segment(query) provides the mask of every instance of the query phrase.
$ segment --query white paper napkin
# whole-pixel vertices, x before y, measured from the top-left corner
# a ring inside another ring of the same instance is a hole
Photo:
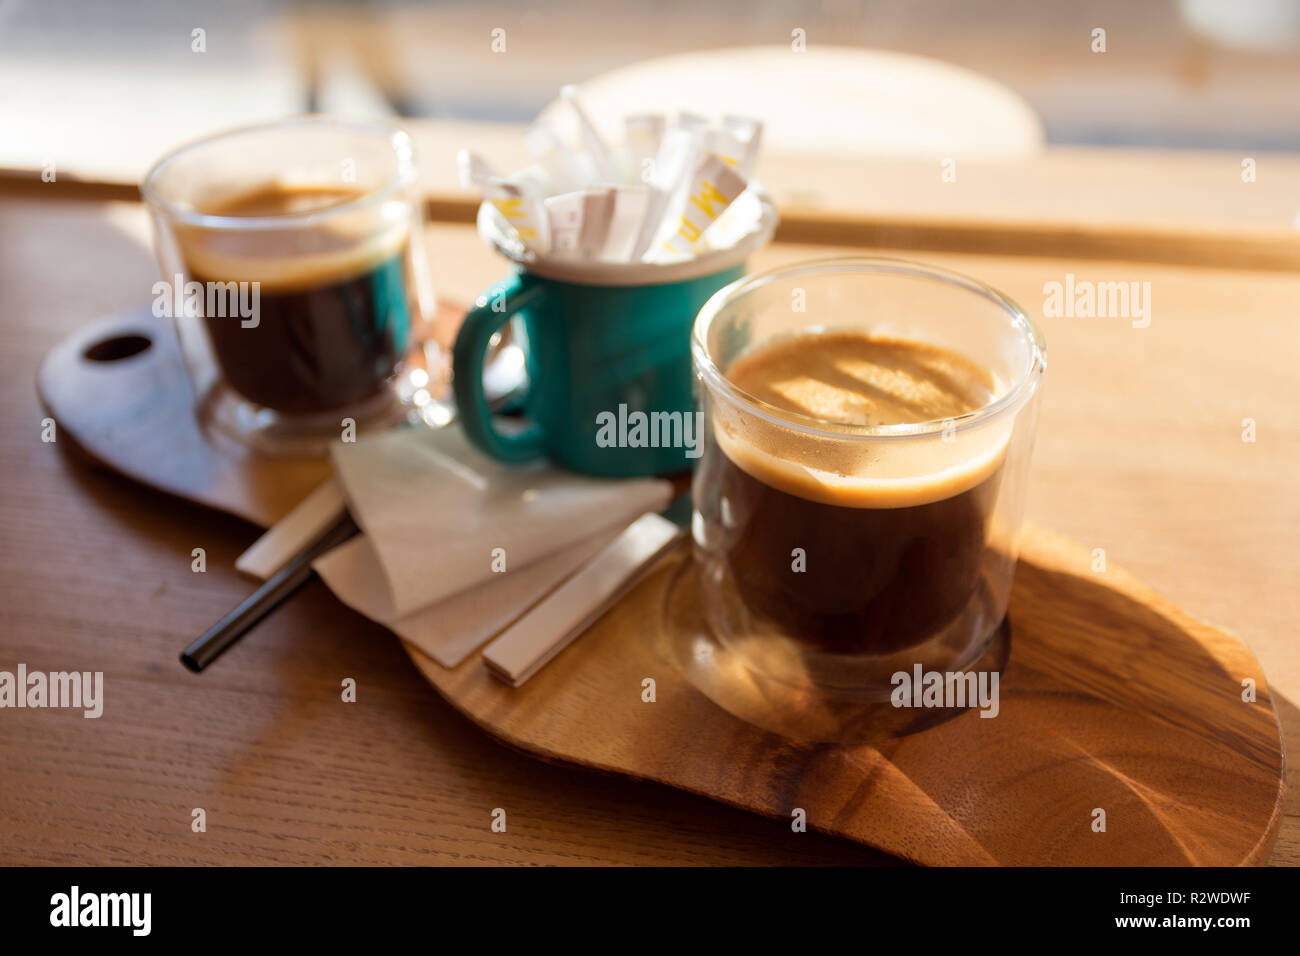
[[[355,443],[334,445],[334,469],[353,517],[369,538],[386,580],[393,612],[398,618],[501,575],[492,568],[504,561],[507,574],[605,529],[621,529],[645,512],[663,510],[669,499],[671,484],[655,479],[613,480],[579,476],[539,462],[524,467],[504,465],[475,450],[455,426],[441,429],[401,428]]]
[[[318,559],[313,565],[328,586],[346,604],[412,642],[446,667],[453,667],[565,581],[644,512],[663,510],[671,496],[671,483],[656,479],[608,480],[571,474],[541,463],[522,467],[501,464],[476,451],[455,426],[438,430],[404,428],[334,448],[335,479],[362,534]]]
[[[411,642],[445,667],[455,667],[479,647],[520,618],[529,608],[561,584],[618,534],[617,530],[604,530],[553,554],[399,618],[393,611],[385,577],[369,538],[362,534],[318,559],[313,566],[337,597],[355,610],[383,624],[400,637]]]

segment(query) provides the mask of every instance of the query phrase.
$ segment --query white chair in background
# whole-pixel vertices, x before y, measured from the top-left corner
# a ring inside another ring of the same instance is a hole
[[[638,62],[577,84],[580,97],[602,132],[621,140],[620,118],[629,113],[683,109],[710,116],[734,112],[764,119],[764,151],[778,154],[913,159],[958,155],[967,160],[1014,160],[1038,154],[1045,141],[1042,123],[1028,103],[1010,89],[977,73],[930,58],[888,51],[817,45],[798,53],[791,46],[751,47],[694,52]],[[567,132],[574,117],[558,99],[548,105],[541,116]]]

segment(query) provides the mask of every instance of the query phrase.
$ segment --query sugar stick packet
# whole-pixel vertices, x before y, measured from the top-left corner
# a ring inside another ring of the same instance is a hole
[[[752,177],[762,136],[763,124],[757,119],[729,114],[723,117],[721,128],[714,133],[714,151],[723,155],[724,159],[733,160],[732,164],[738,173],[747,179]]]
[[[475,187],[485,180],[504,178],[500,172],[478,153],[468,149],[461,149],[457,154],[457,164],[460,183],[463,188]]]
[[[476,184],[483,194],[485,211],[502,231],[533,254],[607,262],[670,263],[731,246],[747,237],[766,216],[766,201],[753,176],[763,129],[758,119],[728,113],[718,126],[702,115],[682,110],[670,122],[664,114],[648,112],[623,117],[624,142],[613,148],[602,137],[573,86],[565,86],[560,93],[574,115],[582,146],[575,152],[553,126],[537,121],[525,132],[525,142],[536,162],[526,170],[505,177],[475,153],[459,154],[462,182]]]
[[[745,190],[747,182],[718,154],[709,154],[698,166],[691,177],[684,201],[677,210],[662,226],[654,242],[643,258],[647,262],[666,262],[689,257],[695,253],[695,246],[704,233]]]
[[[717,250],[730,248],[742,240],[762,218],[763,211],[760,197],[752,185],[747,187],[705,231],[701,238],[693,245],[695,255]]]
[[[645,185],[619,186],[614,192],[614,200],[605,240],[599,255],[601,261],[622,262],[632,261],[632,254],[644,224],[651,196],[651,189]]]
[[[709,128],[709,121],[706,116],[683,110],[678,113],[677,125],[681,128],[689,130],[693,132],[703,130]]]
[[[558,256],[581,258],[595,258],[603,246],[612,214],[614,202],[614,189],[610,187],[590,187],[585,189],[546,198],[544,204],[552,234],[552,252]]]
[[[675,208],[685,186],[688,173],[698,161],[702,129],[676,126],[666,131],[654,161],[650,181],[651,193],[643,228],[632,253],[632,259],[642,260],[661,229],[666,211],[670,208]]]
[[[650,193],[649,187],[641,186],[617,186],[613,187],[593,187],[547,198],[544,204],[551,228],[552,252],[556,255],[610,261],[629,261],[633,245],[640,233]]]
[[[654,168],[654,159],[658,152],[665,133],[666,119],[662,114],[632,114],[624,118],[625,147],[628,159],[627,178],[639,183],[648,183]]]
[[[562,193],[579,189],[591,182],[592,177],[571,151],[567,149],[553,129],[540,122],[535,122],[524,132],[525,145],[531,155],[546,171],[556,191]]]
[[[526,178],[521,175],[512,180],[499,176],[490,164],[469,150],[460,150],[457,159],[462,180],[478,187],[484,199],[494,210],[507,232],[517,238],[524,248],[537,254],[544,254],[549,250],[551,242],[549,225],[541,199],[545,189],[544,184],[535,178]]]
[[[617,183],[621,177],[606,145],[580,101],[575,86],[567,85],[561,88],[561,96],[570,106],[577,118],[582,140],[599,181],[605,184]]]

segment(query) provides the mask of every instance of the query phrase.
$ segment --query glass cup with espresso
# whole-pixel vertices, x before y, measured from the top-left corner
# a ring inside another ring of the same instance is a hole
[[[810,262],[746,277],[717,292],[698,316],[691,343],[705,447],[694,478],[693,551],[705,615],[716,638],[749,668],[789,684],[884,699],[898,671],[961,672],[984,653],[1006,613],[1046,355],[1042,335],[1021,309],[1001,294],[965,276],[903,260],[846,258]]]
[[[352,423],[358,429],[387,425],[403,417],[429,377],[424,345],[434,306],[427,264],[421,252],[421,210],[415,188],[416,170],[409,135],[392,127],[323,117],[302,117],[225,132],[184,146],[160,160],[145,178],[141,189],[152,211],[163,282],[155,286],[156,298],[175,319],[203,426],[270,454],[319,454]]]

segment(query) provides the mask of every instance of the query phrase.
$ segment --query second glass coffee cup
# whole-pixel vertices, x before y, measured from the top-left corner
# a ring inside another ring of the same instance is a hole
[[[704,612],[715,638],[751,670],[791,685],[885,699],[899,671],[961,672],[981,657],[1006,614],[1046,356],[1042,335],[1021,309],[997,291],[956,273],[898,259],[846,258],[810,262],[744,278],[718,292],[704,307],[693,330],[692,352],[705,440],[693,486],[695,563]]]
[[[164,289],[159,299],[174,317],[203,426],[269,455],[320,454],[351,422],[355,428],[383,427],[405,416],[408,402],[429,379],[422,347],[435,305],[422,245],[422,212],[415,186],[416,169],[410,136],[391,126],[308,116],[233,130],[185,145],[160,160],[145,178],[141,190],[152,212]]]

